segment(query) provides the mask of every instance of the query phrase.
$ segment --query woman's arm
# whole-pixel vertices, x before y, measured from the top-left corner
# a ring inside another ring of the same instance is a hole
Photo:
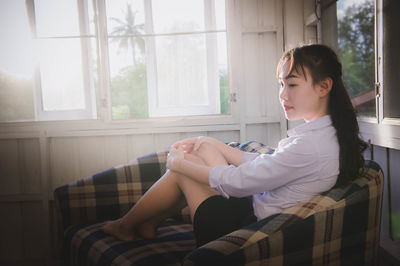
[[[208,143],[215,147],[223,156],[229,165],[230,164],[236,166],[240,165],[240,162],[244,152],[237,149],[229,146],[222,142],[210,137],[199,137],[195,138],[190,138],[179,141],[172,146],[176,149],[181,146],[185,152],[190,153],[198,150],[203,143]]]
[[[225,159],[222,155],[215,147],[208,143],[204,143],[201,148],[189,154],[184,152],[183,148],[180,145],[176,150],[173,146],[168,154],[167,161],[167,168],[172,171],[176,172],[193,179],[199,182],[204,184],[209,185],[209,174],[212,167],[220,165],[228,165]],[[194,159],[190,157],[197,157],[197,160],[192,160]]]

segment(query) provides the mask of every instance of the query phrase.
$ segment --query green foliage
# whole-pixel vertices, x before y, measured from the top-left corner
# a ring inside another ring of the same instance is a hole
[[[350,7],[345,11],[345,15],[338,23],[339,55],[341,59],[343,67],[343,77],[350,95],[354,96],[368,90],[372,89],[375,80],[374,69],[375,62],[374,61],[374,5],[372,1],[367,1],[360,5],[354,5]]]
[[[228,75],[226,74],[221,74],[220,72],[220,108],[221,114],[223,114],[225,115],[230,113],[230,107],[228,79]]]
[[[144,118],[148,117],[148,101],[147,88],[146,69],[146,65],[142,63],[130,66],[123,69],[118,76],[114,77],[111,82],[112,115],[113,119],[125,119]]]

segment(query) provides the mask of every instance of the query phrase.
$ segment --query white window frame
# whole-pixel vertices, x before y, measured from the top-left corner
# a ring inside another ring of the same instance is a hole
[[[79,38],[81,42],[82,56],[82,69],[84,101],[85,107],[81,109],[60,110],[48,111],[44,109],[43,94],[41,83],[41,74],[40,65],[36,65],[34,76],[34,89],[35,119],[40,121],[55,120],[76,120],[95,119],[97,115],[95,91],[91,71],[91,65],[90,39],[96,37],[95,35],[90,35],[88,12],[88,4],[87,0],[77,0],[80,33],[84,33],[79,36],[64,36],[60,37],[48,36],[37,36],[36,29],[35,0],[26,0],[26,5],[29,19],[34,39],[39,40],[62,39]]]

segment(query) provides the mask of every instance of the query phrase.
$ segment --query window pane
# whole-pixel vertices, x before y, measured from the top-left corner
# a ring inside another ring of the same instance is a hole
[[[82,71],[82,62],[81,39],[52,39],[50,40],[38,40],[40,52],[40,67],[43,107],[44,111],[68,110],[85,109],[84,83]]]
[[[140,38],[112,38],[109,44],[110,72],[111,76],[111,90],[112,112],[112,119],[127,119],[144,118],[148,117],[147,79],[146,76],[146,65],[144,62],[144,49],[136,49],[134,53],[130,46],[121,46],[120,43],[128,43],[133,44],[144,40]]]
[[[39,37],[48,36],[75,36],[80,35],[79,26],[77,1],[65,0],[35,0],[36,27],[37,33]]]
[[[34,61],[33,45],[25,6],[25,0],[2,0],[0,3],[0,42],[1,43],[0,56],[0,121],[33,120],[34,116],[33,83],[32,79],[35,62]]]
[[[204,35],[180,35],[176,36],[162,36],[156,38],[156,51],[158,95],[158,107],[174,107],[181,106],[204,105],[208,105],[207,66],[206,41]]]
[[[144,34],[144,13],[143,0],[106,0],[107,18],[107,22],[108,34],[111,36],[120,36],[129,35]]]
[[[216,29],[219,30],[225,30],[226,28],[225,7],[225,0],[215,0],[215,7],[216,25]]]
[[[204,0],[171,0],[167,1],[163,0],[152,0],[153,16],[154,33],[176,32],[183,31],[197,31],[205,29],[204,14]]]
[[[374,2],[371,0],[361,0],[354,4],[354,1],[346,0],[338,1],[337,8],[338,21],[339,55],[341,59],[343,67],[343,76],[345,84],[352,99],[353,104],[360,115],[369,116],[376,116],[375,89],[374,91],[375,77],[374,31]]]

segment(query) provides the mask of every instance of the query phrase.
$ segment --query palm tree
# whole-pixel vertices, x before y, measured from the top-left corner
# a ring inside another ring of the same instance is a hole
[[[136,12],[133,12],[130,4],[127,4],[126,14],[124,20],[117,18],[110,18],[118,24],[118,26],[114,27],[110,35],[117,36],[121,36],[121,38],[113,38],[112,41],[115,42],[119,42],[119,49],[126,49],[128,50],[130,46],[132,50],[133,63],[136,64],[136,50],[137,48],[140,52],[144,52],[145,48],[145,42],[143,38],[137,35],[144,34],[144,24],[135,24],[135,18]]]

